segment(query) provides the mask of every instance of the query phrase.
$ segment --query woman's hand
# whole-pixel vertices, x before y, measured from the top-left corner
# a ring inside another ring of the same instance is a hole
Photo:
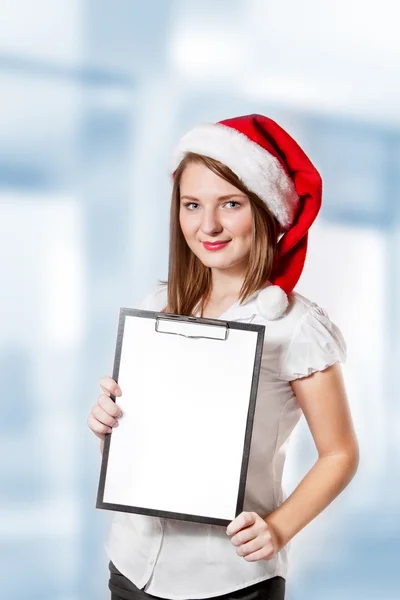
[[[113,427],[118,426],[118,419],[122,416],[122,412],[119,406],[110,398],[110,394],[117,396],[121,396],[122,392],[117,383],[112,378],[107,376],[100,379],[100,386],[104,393],[99,396],[96,403],[92,408],[87,420],[87,423],[90,429],[104,442],[105,434],[111,432]]]
[[[236,548],[236,553],[244,558],[248,562],[271,559],[280,549],[277,538],[273,530],[264,519],[254,512],[241,512],[228,526],[226,532],[229,535],[234,534],[230,541]]]

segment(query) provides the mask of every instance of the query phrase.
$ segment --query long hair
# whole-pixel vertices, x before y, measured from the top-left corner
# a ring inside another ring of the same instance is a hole
[[[203,307],[211,294],[212,288],[211,269],[203,264],[188,246],[181,229],[179,220],[180,204],[180,183],[183,172],[187,165],[194,162],[202,163],[216,174],[230,183],[249,197],[253,219],[253,227],[252,240],[246,272],[240,292],[239,299],[241,303],[253,293],[264,286],[272,271],[272,267],[280,230],[279,223],[262,200],[245,186],[230,168],[218,161],[196,153],[188,152],[179,165],[176,171],[173,184],[170,215],[170,239],[168,281],[159,282],[168,285],[168,301],[162,312],[192,316],[192,312],[199,304]]]

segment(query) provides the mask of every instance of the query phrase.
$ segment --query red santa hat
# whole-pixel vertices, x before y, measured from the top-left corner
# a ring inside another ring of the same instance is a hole
[[[308,230],[319,212],[322,198],[322,181],[319,173],[305,153],[291,136],[272,119],[258,114],[253,114],[233,118],[214,123],[203,124],[193,128],[181,138],[173,154],[172,167],[173,173],[187,152],[193,152],[213,158],[228,166],[250,190],[257,194],[266,204],[279,223],[282,235],[278,242],[268,286],[261,290],[257,298],[257,306],[263,316],[269,320],[274,320],[283,315],[288,305],[287,295],[293,290],[299,279],[303,269],[307,250]]]

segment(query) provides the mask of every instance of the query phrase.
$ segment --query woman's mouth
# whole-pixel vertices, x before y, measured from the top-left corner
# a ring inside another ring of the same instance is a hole
[[[225,247],[230,241],[229,239],[228,241],[214,242],[203,242],[203,246],[204,246],[206,250],[215,251],[215,250],[219,250]]]

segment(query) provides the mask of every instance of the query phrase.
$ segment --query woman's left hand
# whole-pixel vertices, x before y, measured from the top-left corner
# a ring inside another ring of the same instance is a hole
[[[236,548],[236,553],[244,558],[248,562],[271,559],[280,549],[276,535],[273,530],[264,519],[254,512],[241,512],[228,526],[226,532],[229,535],[233,535],[231,542]]]

